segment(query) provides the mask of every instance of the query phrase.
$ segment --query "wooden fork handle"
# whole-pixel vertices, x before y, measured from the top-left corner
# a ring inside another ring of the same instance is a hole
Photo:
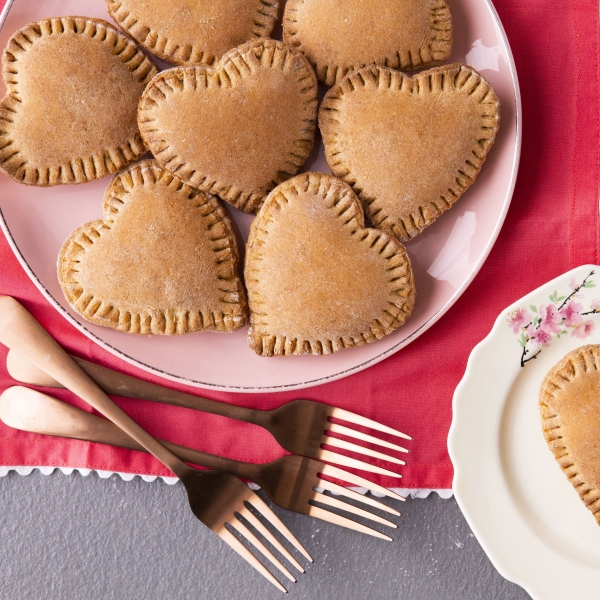
[[[118,426],[176,474],[181,477],[189,470],[188,466],[146,432],[110,399],[82,370],[23,306],[14,298],[7,296],[0,296],[0,342],[47,373],[72,392],[80,397]]]
[[[71,355],[75,361],[104,392],[108,394],[140,399],[188,408],[262,426],[268,426],[270,411],[257,410],[225,403],[175,390],[116,371]],[[33,366],[28,361],[10,351],[6,361],[9,372],[19,382],[47,387],[63,387],[60,383]]]
[[[14,386],[4,391],[0,396],[0,418],[6,425],[22,431],[94,442],[135,450],[145,450],[142,446],[112,422],[87,412],[47,395],[29,388]],[[181,459],[185,461],[249,479],[253,479],[256,470],[255,465],[213,455],[163,440],[158,440]]]

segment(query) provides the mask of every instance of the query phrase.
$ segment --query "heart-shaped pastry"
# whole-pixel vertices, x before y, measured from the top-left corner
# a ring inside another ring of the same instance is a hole
[[[154,78],[142,96],[138,116],[141,133],[157,161],[179,179],[200,190],[215,194],[245,212],[256,212],[271,189],[297,173],[309,156],[313,147],[317,112],[317,81],[311,66],[303,55],[285,44],[272,40],[256,40],[228,52],[215,68],[197,66],[175,68],[161,73]]]
[[[109,13],[120,27],[156,56],[179,65],[200,64],[213,64],[227,51],[253,38],[266,37],[270,35],[278,16],[278,0],[173,0],[169,2],[162,0],[106,0]]]
[[[177,335],[196,331],[211,330],[229,332],[239,328],[245,323],[247,310],[243,285],[238,275],[238,251],[230,221],[223,206],[217,199],[183,184],[150,159],[132,165],[114,177],[106,192],[104,200],[104,219],[88,223],[75,230],[62,245],[58,260],[58,277],[65,296],[72,308],[90,322],[129,333]]]
[[[540,388],[539,403],[544,436],[558,463],[586,506],[593,514],[600,526],[600,345],[589,345],[578,348],[569,353],[548,372]]]
[[[319,81],[330,86],[338,82],[349,73],[371,64],[376,64],[403,70],[415,70],[433,66],[450,59],[452,47],[452,23],[449,9],[444,0],[408,0],[381,2],[370,0],[287,0],[283,22],[284,40],[305,53],[315,68]]]
[[[410,240],[451,207],[475,180],[495,139],[499,124],[499,101],[489,83],[469,66],[455,64],[428,70],[410,78],[395,70],[372,66],[350,75],[326,94],[319,111],[319,124],[323,136],[327,161],[333,173],[350,184],[361,200],[367,216],[375,226],[389,229],[402,241]]]
[[[31,23],[11,36],[3,56],[3,75],[8,93],[0,103],[0,169],[16,181],[30,185],[44,186],[81,183],[103,177],[120,169],[147,151],[137,126],[136,111],[140,96],[157,69],[132,40],[104,21],[87,17],[60,17]]]
[[[415,299],[414,279],[409,259],[402,244],[381,230],[365,228],[363,212],[356,196],[344,182],[330,175],[309,173],[299,175],[281,185],[271,192],[253,223],[248,240],[245,267],[245,274],[250,311],[249,345],[261,356],[311,354],[326,354],[376,341],[402,325],[411,314]]]

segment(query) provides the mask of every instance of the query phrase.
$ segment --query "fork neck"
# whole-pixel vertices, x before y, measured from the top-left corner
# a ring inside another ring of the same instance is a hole
[[[262,411],[229,404],[190,394],[166,388],[160,388],[160,402],[166,404],[185,407],[238,420],[255,424],[264,427],[269,421],[268,411]],[[79,358],[73,357],[80,367],[97,382],[102,382],[102,387],[106,393],[121,396],[126,396],[153,401],[157,401],[157,390],[155,385],[142,382],[136,378],[116,371],[112,371],[100,365]]]
[[[255,482],[261,486],[261,471],[265,465],[248,463],[213,455],[167,442],[163,442],[165,446],[175,453],[181,458],[189,463],[196,464],[247,480]]]
[[[254,409],[225,403],[195,396],[191,408],[205,412],[218,415],[240,421],[256,425],[264,428],[268,428],[271,418],[270,411]]]

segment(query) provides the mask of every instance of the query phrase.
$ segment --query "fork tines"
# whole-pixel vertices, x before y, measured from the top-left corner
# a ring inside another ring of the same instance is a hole
[[[375,421],[346,410],[337,407],[333,407],[330,416],[336,418],[379,431],[405,439],[410,440],[413,438],[399,431]]]
[[[241,541],[230,530],[235,530],[239,535],[246,539],[250,546],[255,548],[274,566],[292,582],[296,582],[295,578],[273,553],[268,549],[248,527],[240,517],[249,523],[296,568],[304,574],[305,570],[283,545],[275,537],[250,509],[251,506],[268,521],[280,534],[311,562],[313,562],[312,558],[296,538],[264,501],[249,489],[244,502],[235,513],[235,519],[230,519],[220,528],[216,531],[216,534],[282,592],[287,593],[286,589]]]
[[[397,528],[396,524],[375,514],[333,497],[326,495],[325,490],[355,500],[395,515],[400,516],[398,511],[380,502],[323,478],[323,475],[378,492],[383,495],[403,501],[403,497],[383,487],[373,483],[361,477],[329,465],[323,464],[318,473],[319,480],[318,487],[313,488],[314,494],[311,499],[311,506],[308,514],[326,521],[377,537],[391,541],[392,538],[374,529],[343,516],[324,509],[313,504],[315,502],[331,507],[336,508],[390,527]]]
[[[384,475],[401,479],[402,475],[381,467],[374,465],[334,452],[324,449],[319,449],[315,456],[319,460],[336,464],[347,467]],[[328,437],[325,442],[326,444],[331,445],[329,441],[337,439],[335,438]]]
[[[234,534],[225,527],[217,531],[216,530],[217,535],[252,566],[282,592],[287,593],[287,591],[271,573],[252,553]]]
[[[253,513],[249,509],[250,505],[266,519],[310,562],[314,562],[312,557],[297,539],[280,519],[258,495],[254,493],[253,497],[247,501],[244,510],[238,512],[244,517],[274,546],[300,571],[304,574],[305,570],[268,530]]]
[[[328,435],[332,433],[340,434],[399,452],[408,453],[407,449],[401,446],[337,423],[328,422],[324,433],[326,437],[323,442],[329,446],[349,451],[401,465],[406,465],[404,461],[389,454],[378,451],[344,440]],[[413,439],[404,433],[357,414],[335,407],[330,408],[328,418],[334,418],[409,440]],[[327,450],[321,449],[319,459],[348,467],[398,478],[403,477],[396,472]]]

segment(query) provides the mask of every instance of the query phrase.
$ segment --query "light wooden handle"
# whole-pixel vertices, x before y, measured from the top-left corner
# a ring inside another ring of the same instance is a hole
[[[118,372],[87,361],[75,356],[70,356],[105,393],[113,395],[142,399],[171,405],[184,407],[219,415],[265,427],[270,423],[270,411],[255,410],[244,407],[232,405],[171,389]],[[39,369],[11,350],[7,356],[6,363],[9,374],[16,380],[31,385],[37,385],[47,387],[64,387],[45,372]]]
[[[47,373],[72,392],[80,397],[118,426],[177,475],[181,478],[190,468],[151,436],[114,403],[82,370],[22,305],[12,297],[0,295],[0,342]]]
[[[26,387],[14,386],[4,391],[0,396],[0,418],[6,425],[23,431],[100,443],[136,450],[145,449],[110,421],[86,412],[50,396]],[[162,444],[183,460],[239,476],[252,479],[257,468],[253,465],[216,456],[166,441],[161,440]]]

